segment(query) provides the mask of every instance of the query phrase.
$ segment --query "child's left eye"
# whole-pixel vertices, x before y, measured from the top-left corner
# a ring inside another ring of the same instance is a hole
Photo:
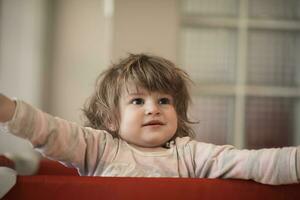
[[[141,98],[134,98],[136,99],[132,99],[131,102],[132,104],[136,105],[140,105],[144,104],[144,100]]]
[[[170,104],[171,102],[172,101],[168,98],[162,98],[160,99],[159,100],[159,104]]]

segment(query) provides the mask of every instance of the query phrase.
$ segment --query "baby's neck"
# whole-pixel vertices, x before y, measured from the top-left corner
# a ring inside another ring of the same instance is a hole
[[[164,151],[167,149],[165,148],[160,146],[156,147],[144,147],[133,144],[128,143],[128,145],[129,145],[138,150],[145,152],[159,152]]]

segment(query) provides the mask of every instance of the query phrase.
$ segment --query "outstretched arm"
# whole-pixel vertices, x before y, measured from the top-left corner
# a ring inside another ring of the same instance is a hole
[[[63,162],[68,165],[79,169],[81,175],[94,175],[97,165],[98,167],[99,160],[103,159],[106,160],[111,158],[117,150],[118,149],[112,136],[108,133],[104,131],[83,127],[75,123],[70,122],[60,118],[52,116],[20,100],[14,101],[3,95],[0,95],[0,122],[7,122],[4,126],[8,129],[9,133],[28,140],[32,143],[32,145],[46,156]]]
[[[0,122],[5,122],[11,120],[14,114],[16,106],[16,103],[14,101],[0,93]]]
[[[193,147],[195,158],[195,169],[196,177],[221,178],[251,179],[261,183],[274,185],[295,183],[300,181],[299,173],[300,171],[300,164],[299,160],[300,146],[294,147],[275,148],[255,150],[240,150],[228,145],[219,146],[215,145],[195,142]]]

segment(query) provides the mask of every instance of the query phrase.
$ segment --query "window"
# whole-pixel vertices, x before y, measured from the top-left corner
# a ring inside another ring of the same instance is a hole
[[[181,17],[180,50],[180,63],[190,75],[195,83],[192,93],[194,102],[190,112],[192,119],[200,122],[194,126],[198,140],[220,144],[232,144],[241,148],[251,148],[276,147],[294,145],[300,143],[300,85],[300,1],[296,0],[184,0],[180,1]]]

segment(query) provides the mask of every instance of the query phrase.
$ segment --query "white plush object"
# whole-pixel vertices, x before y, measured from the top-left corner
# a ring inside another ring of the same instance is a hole
[[[17,177],[17,172],[14,170],[10,168],[4,167],[0,167],[0,199],[15,185]]]
[[[15,169],[18,175],[31,175],[35,174],[38,169],[39,165],[39,156],[37,156],[37,154],[30,152],[23,152],[21,153],[4,153],[3,155],[12,161],[13,161]]]

